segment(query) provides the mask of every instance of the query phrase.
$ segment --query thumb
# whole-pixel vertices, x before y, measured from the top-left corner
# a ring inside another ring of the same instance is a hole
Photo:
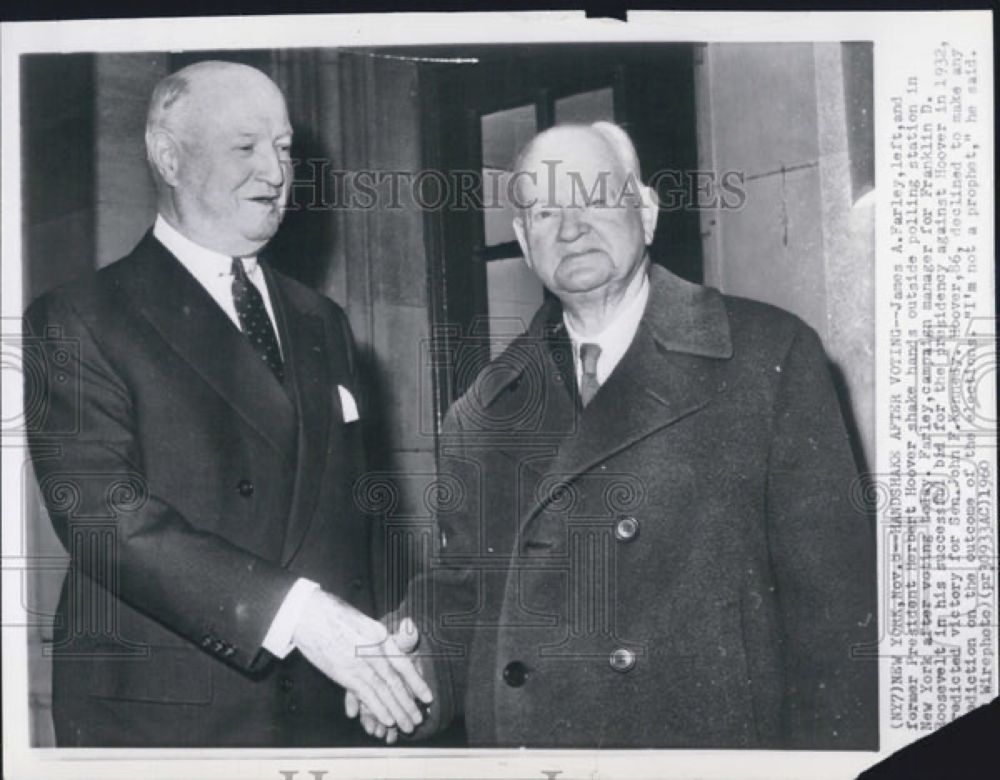
[[[412,653],[416,648],[419,642],[419,632],[416,625],[411,618],[407,617],[400,622],[398,632],[392,637],[400,651],[404,653]]]

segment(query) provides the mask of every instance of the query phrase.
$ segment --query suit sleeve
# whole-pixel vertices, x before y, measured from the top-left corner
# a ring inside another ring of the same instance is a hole
[[[249,553],[214,534],[198,530],[160,495],[147,480],[129,388],[102,353],[100,345],[70,301],[56,293],[37,300],[24,315],[34,369],[25,373],[25,402],[38,410],[28,440],[39,484],[54,529],[71,556],[71,565],[124,601],[227,662],[246,670],[257,670],[271,658],[260,649],[265,634],[296,577],[275,564]],[[113,547],[101,553],[92,542],[80,541],[93,518],[105,518],[113,525]]]
[[[781,364],[769,461],[768,494],[768,537],[782,620],[785,684],[785,730],[789,748],[874,748],[877,742],[876,629],[876,598],[874,537],[870,514],[852,498],[857,472],[823,347],[813,330],[801,326]]]

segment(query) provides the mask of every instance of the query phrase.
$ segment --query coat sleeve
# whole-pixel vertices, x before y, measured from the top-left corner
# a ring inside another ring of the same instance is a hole
[[[801,325],[781,365],[769,458],[767,505],[768,538],[780,611],[784,666],[784,723],[789,748],[873,748],[877,745],[876,598],[874,539],[871,514],[854,500],[857,471],[824,351],[814,331]]]
[[[158,494],[143,472],[143,457],[130,390],[101,350],[101,346],[68,297],[54,292],[36,301],[25,314],[26,350],[34,367],[25,374],[25,404],[36,410],[28,439],[37,478],[54,529],[71,556],[70,565],[132,606],[225,661],[248,671],[264,666],[270,658],[260,645],[295,576],[211,533],[200,531]],[[113,528],[111,549],[99,550],[95,539],[85,539],[94,518],[105,518]]]

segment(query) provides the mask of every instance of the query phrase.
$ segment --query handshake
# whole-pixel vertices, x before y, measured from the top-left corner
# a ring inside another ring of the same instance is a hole
[[[316,591],[307,602],[293,635],[294,644],[310,663],[345,689],[345,711],[349,718],[359,716],[366,732],[391,744],[396,741],[399,728],[409,734],[424,720],[417,700],[428,706],[433,700],[433,693],[421,675],[419,659],[414,655],[419,639],[417,628],[410,618],[403,619],[396,634],[390,634],[384,624],[367,616],[327,591]]]

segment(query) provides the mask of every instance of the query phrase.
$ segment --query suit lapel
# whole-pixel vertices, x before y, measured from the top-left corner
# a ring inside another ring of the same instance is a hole
[[[269,289],[273,291],[272,303],[285,352],[285,367],[291,382],[291,394],[298,411],[298,437],[296,475],[281,560],[284,566],[292,559],[303,541],[313,515],[322,484],[323,473],[331,453],[341,443],[336,435],[341,427],[333,425],[332,409],[340,410],[337,384],[347,384],[347,369],[341,362],[334,366],[331,373],[329,347],[322,318],[293,304],[283,281],[262,261]]]
[[[135,274],[130,277],[134,288],[128,291],[129,298],[140,314],[149,321],[168,345],[181,357],[253,428],[290,463],[293,453],[288,446],[287,431],[292,427],[294,411],[288,395],[269,369],[258,357],[241,332],[198,281],[149,232],[133,253]]]

